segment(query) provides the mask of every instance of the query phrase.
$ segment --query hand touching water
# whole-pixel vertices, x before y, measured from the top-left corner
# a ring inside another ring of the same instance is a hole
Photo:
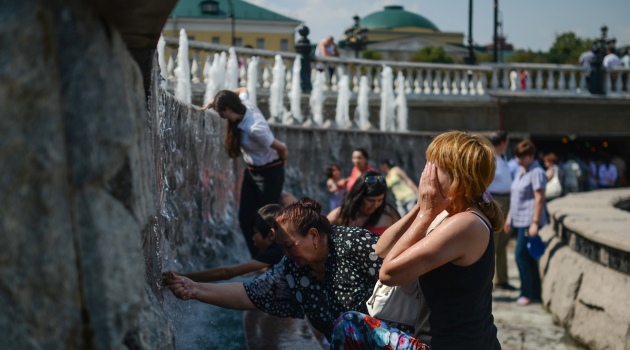
[[[170,288],[171,292],[178,298],[184,300],[195,299],[197,292],[196,282],[194,282],[188,278],[178,275],[172,271],[167,273],[163,274],[163,284]]]

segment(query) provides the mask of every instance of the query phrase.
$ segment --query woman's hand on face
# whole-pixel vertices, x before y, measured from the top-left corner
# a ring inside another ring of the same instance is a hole
[[[163,273],[163,285],[168,286],[172,293],[178,298],[182,300],[187,300],[195,298],[197,292],[196,283],[186,277],[180,276],[173,272]]]
[[[427,162],[421,176],[418,192],[419,194],[418,203],[420,206],[420,213],[428,216],[432,218],[436,217],[441,212],[446,209],[449,202],[448,198],[443,197],[437,173],[437,166],[431,162]]]

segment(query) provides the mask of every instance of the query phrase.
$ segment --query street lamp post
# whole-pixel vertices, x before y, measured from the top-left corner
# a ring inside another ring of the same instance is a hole
[[[499,42],[498,33],[498,0],[494,0],[494,17],[493,44],[493,62],[498,63],[498,40]]]
[[[233,0],[229,0],[229,5],[230,13],[228,17],[231,18],[231,45],[235,47],[235,40],[236,42],[235,33],[235,16]]]
[[[470,64],[471,65],[475,64],[476,60],[473,49],[472,26],[473,3],[473,0],[469,0],[469,14],[468,43],[468,51],[464,60],[466,64]]]
[[[353,18],[354,22],[355,22],[353,26],[349,28],[345,31],[346,45],[350,49],[354,50],[355,54],[355,58],[358,58],[359,54],[365,47],[367,43],[367,28],[362,28],[359,24],[360,18],[357,14]]]
[[[616,46],[616,38],[608,38],[607,35],[608,27],[605,25],[601,27],[601,36],[593,40],[593,50],[594,56],[590,63],[591,69],[589,85],[589,91],[593,94],[600,94],[602,95],[606,93],[604,86],[605,79],[607,76],[606,72],[603,66],[603,59],[606,54],[608,48]]]

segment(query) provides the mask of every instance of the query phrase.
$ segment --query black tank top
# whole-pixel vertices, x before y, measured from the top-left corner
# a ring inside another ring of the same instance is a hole
[[[481,349],[486,350],[501,349],[497,336],[497,330],[493,322],[492,309],[492,282],[494,271],[494,242],[492,229],[481,216],[476,213],[472,212],[483,222],[490,232],[489,243],[484,253],[480,259],[471,265],[467,266],[459,266],[449,263],[435,269],[420,277],[419,281],[422,295],[421,302],[421,310],[416,325],[414,337],[428,344],[434,350],[446,349],[450,350],[459,349]]]

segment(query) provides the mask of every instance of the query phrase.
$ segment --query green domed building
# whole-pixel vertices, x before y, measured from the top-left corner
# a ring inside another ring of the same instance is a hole
[[[442,46],[450,56],[458,57],[467,54],[464,45],[464,34],[460,32],[449,32],[441,31],[433,22],[422,15],[407,11],[402,6],[396,5],[385,6],[383,10],[371,13],[359,19],[359,27],[367,29],[366,35],[368,44],[367,48],[381,52],[386,59],[404,59],[411,54],[426,46]],[[341,48],[345,48],[345,35],[340,43]]]

